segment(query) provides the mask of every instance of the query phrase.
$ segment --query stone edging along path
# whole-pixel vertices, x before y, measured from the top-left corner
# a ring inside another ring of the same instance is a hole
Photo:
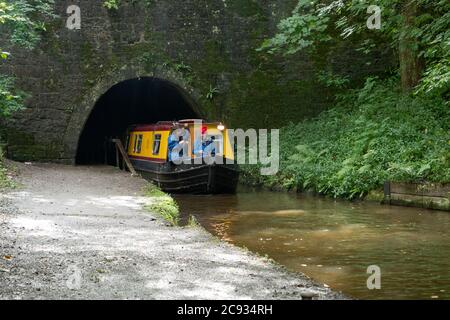
[[[315,294],[317,299],[346,299],[342,295],[314,282],[302,274],[288,272],[282,267],[266,259],[218,240],[201,228],[189,228],[169,227],[166,222],[142,209],[150,200],[141,194],[146,182],[110,167],[79,167],[55,165],[30,165],[16,164],[20,173],[18,179],[22,187],[0,196],[0,299],[301,299],[302,295]]]

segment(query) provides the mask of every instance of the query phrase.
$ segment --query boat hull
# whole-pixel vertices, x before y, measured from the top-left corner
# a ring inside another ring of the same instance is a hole
[[[170,193],[210,194],[231,194],[236,192],[239,176],[239,172],[236,166],[232,165],[221,165],[217,164],[213,165],[175,165],[171,163],[156,163],[151,161],[138,159],[130,159],[135,169],[146,179],[151,181],[164,191]]]

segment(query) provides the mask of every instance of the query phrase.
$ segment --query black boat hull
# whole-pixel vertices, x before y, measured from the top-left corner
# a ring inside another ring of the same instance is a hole
[[[157,163],[149,161],[136,159],[130,159],[134,167],[144,178],[153,182],[162,190],[169,193],[211,194],[231,194],[236,192],[239,178],[239,172],[236,166],[232,165],[221,165],[217,164],[213,165],[175,165],[171,163]]]

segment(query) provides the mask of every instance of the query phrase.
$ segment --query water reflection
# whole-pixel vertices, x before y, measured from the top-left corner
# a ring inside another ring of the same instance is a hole
[[[433,298],[450,299],[450,213],[411,208],[391,207],[368,203],[353,203],[310,197],[302,195],[264,192],[244,192],[234,196],[229,195],[215,196],[191,196],[185,195],[176,197],[185,219],[190,215],[195,215],[198,221],[210,231],[227,241],[270,257],[293,270],[300,271],[343,292],[358,298],[369,299],[429,299]],[[369,291],[366,286],[367,276],[366,272],[369,265],[379,265],[382,270],[382,291]]]

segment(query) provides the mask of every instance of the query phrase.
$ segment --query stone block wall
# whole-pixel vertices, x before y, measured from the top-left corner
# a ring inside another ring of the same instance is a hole
[[[289,15],[297,0],[121,0],[120,10],[108,10],[103,5],[103,0],[57,0],[55,11],[59,18],[52,21],[39,47],[32,51],[1,47],[13,53],[12,58],[0,64],[0,73],[16,76],[18,88],[29,93],[27,109],[17,114],[7,124],[8,156],[19,161],[55,161],[73,163],[80,134],[86,120],[99,97],[115,84],[128,79],[147,76],[169,80],[185,90],[195,102],[198,113],[209,120],[221,120],[233,127],[272,128],[313,116],[330,106],[332,93],[317,83],[314,59],[300,54],[291,58],[271,57],[255,51],[266,37],[273,35],[280,19]],[[81,6],[82,30],[68,30],[65,26],[67,17],[66,8],[73,4]],[[358,62],[354,55],[343,55],[341,67],[354,68]],[[212,89],[215,93],[212,99],[207,95]]]

